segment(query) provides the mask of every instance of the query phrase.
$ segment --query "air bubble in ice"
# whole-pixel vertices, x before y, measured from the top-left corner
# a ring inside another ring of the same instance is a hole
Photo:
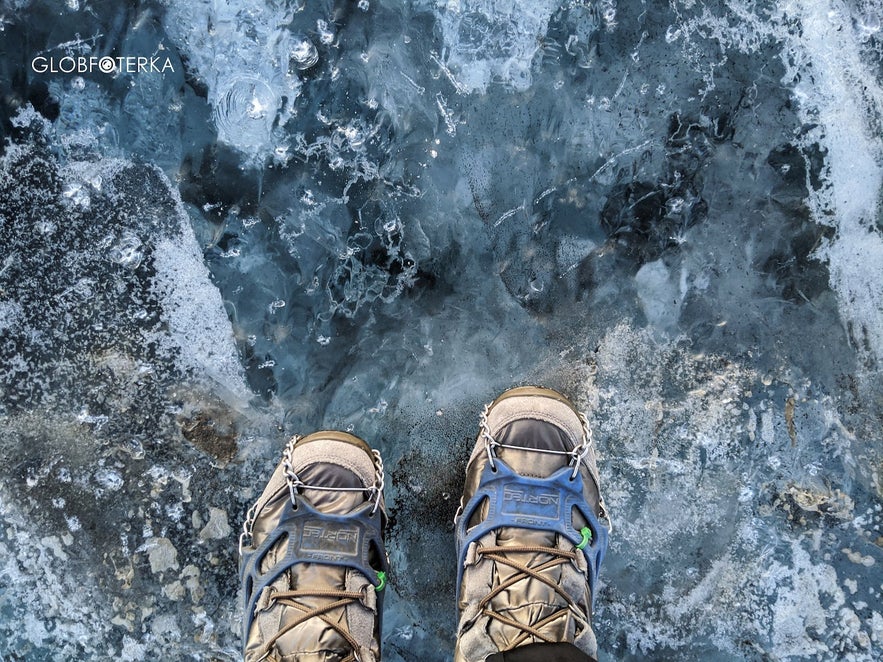
[[[80,278],[74,285],[72,289],[77,294],[84,299],[88,299],[94,295],[94,289],[95,281],[89,278]]]
[[[144,460],[144,445],[137,439],[130,439],[125,441],[120,445],[120,449],[132,456],[132,459],[137,460]]]
[[[253,119],[263,119],[266,115],[267,111],[267,107],[261,98],[256,95],[249,101],[246,112],[249,117]]]
[[[368,11],[370,7],[370,3],[369,0],[359,0],[358,5],[357,5],[360,10],[364,12]]]
[[[612,0],[605,0],[602,4],[601,14],[608,31],[612,31],[616,26],[616,7]]]
[[[215,118],[219,140],[243,149],[248,150],[263,146],[269,139],[275,115],[279,105],[277,95],[267,83],[260,79],[252,77],[237,77],[230,81],[215,108]]]
[[[291,157],[289,153],[289,147],[286,145],[281,145],[276,147],[273,151],[273,155],[276,162],[283,165],[288,163]]]
[[[326,21],[319,19],[317,22],[317,31],[320,43],[324,45],[329,45],[333,42],[334,36],[334,32],[329,27]]]
[[[666,30],[665,39],[667,43],[671,43],[678,39],[681,35],[681,30],[670,24]]]
[[[859,25],[866,38],[880,32],[881,26],[881,18],[879,14],[871,12],[863,16],[859,23]]]
[[[354,149],[360,147],[364,141],[364,134],[356,126],[348,125],[340,128],[338,130],[346,140],[349,147]]]
[[[77,90],[83,90],[85,87],[85,81],[83,77],[77,76],[72,79],[71,84],[72,89]]]
[[[289,54],[291,66],[298,70],[303,71],[312,67],[318,62],[319,58],[318,50],[311,40],[307,36],[299,35],[294,37],[293,45]]]
[[[140,265],[143,258],[142,244],[139,238],[131,233],[125,233],[109,251],[108,256],[111,261],[131,270],[135,270]]]
[[[684,205],[684,199],[680,197],[676,196],[667,200],[665,204],[666,204],[667,212],[670,214],[676,214],[680,213],[683,209]]]
[[[104,488],[113,491],[119,490],[123,485],[123,478],[118,472],[108,469],[98,469],[94,475],[95,480]]]
[[[104,415],[93,415],[84,409],[77,415],[76,420],[82,424],[94,425],[97,430],[100,430],[109,420],[108,416]]]
[[[82,207],[89,207],[91,200],[88,192],[80,182],[72,182],[65,185],[62,192],[64,197],[69,200],[75,205]]]
[[[405,625],[396,629],[393,633],[393,637],[399,638],[404,641],[410,641],[413,637],[414,634],[413,627],[409,625]]]

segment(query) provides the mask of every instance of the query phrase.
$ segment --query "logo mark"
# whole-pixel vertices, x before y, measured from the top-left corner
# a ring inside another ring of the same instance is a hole
[[[359,556],[359,528],[337,526],[317,521],[305,522],[301,537],[301,547],[302,551],[318,552],[324,554],[354,556]]]
[[[117,57],[105,56],[100,58],[93,56],[75,56],[69,55],[58,58],[39,55],[32,59],[31,68],[35,73],[42,74],[48,73],[53,74],[61,73],[66,74],[84,74],[98,71],[104,74],[112,74],[116,72],[127,74],[138,74],[147,73],[162,74],[175,71],[171,58],[158,56],[121,56]]]
[[[521,489],[514,487],[504,487],[503,494],[502,513],[514,516],[520,520],[526,519],[535,524],[540,520],[548,521],[558,519],[561,505],[561,494],[528,489]]]
[[[534,494],[524,491],[511,488],[504,488],[504,501],[513,501],[521,503],[545,506],[549,506],[553,505],[557,507],[560,503],[560,495],[544,493]]]

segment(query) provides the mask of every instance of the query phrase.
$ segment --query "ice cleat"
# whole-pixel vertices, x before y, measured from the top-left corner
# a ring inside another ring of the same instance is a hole
[[[249,511],[240,540],[240,575],[243,591],[243,655],[246,662],[376,662],[380,657],[380,634],[383,591],[389,564],[383,542],[385,511],[383,499],[383,468],[379,453],[355,436],[339,431],[323,431],[290,441],[263,494]]]
[[[599,569],[607,547],[610,524],[601,496],[592,436],[586,419],[561,393],[533,386],[508,390],[483,411],[478,438],[469,461],[463,497],[455,520],[458,558],[457,596],[459,617],[455,662],[484,662],[489,656],[536,644],[555,644],[556,659],[584,659],[596,657],[597,645],[591,623],[592,609]],[[552,659],[549,648],[537,658],[532,653],[524,659]]]

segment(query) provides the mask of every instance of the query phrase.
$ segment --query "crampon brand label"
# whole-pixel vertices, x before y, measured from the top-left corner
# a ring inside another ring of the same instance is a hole
[[[307,552],[318,552],[350,556],[358,556],[360,539],[359,529],[316,520],[310,520],[304,524],[301,536],[301,550]]]

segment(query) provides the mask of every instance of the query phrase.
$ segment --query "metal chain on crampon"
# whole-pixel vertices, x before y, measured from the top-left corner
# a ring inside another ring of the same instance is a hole
[[[538,452],[569,455],[573,466],[572,478],[575,478],[583,460],[594,446],[593,431],[586,415],[581,412],[577,412],[582,428],[582,440],[570,451],[563,452],[539,449],[530,449]],[[481,413],[479,422],[480,432],[480,438],[485,442],[485,449],[491,469],[495,469],[496,448],[513,448],[524,450],[523,448],[513,447],[498,442],[492,435],[488,420],[490,405],[486,404]],[[609,531],[613,532],[613,524],[599,487],[599,503],[600,517],[607,520]]]
[[[593,434],[587,418],[584,413],[578,411],[578,416],[580,420],[583,434],[581,442],[571,451],[571,455],[574,469],[571,477],[575,478],[578,472],[581,463],[593,446]]]
[[[283,453],[282,466],[292,504],[296,506],[296,496],[299,490],[308,489],[313,489],[329,491],[368,491],[374,503],[371,513],[375,513],[380,503],[385,482],[383,462],[378,450],[372,450],[372,457],[375,470],[374,484],[366,488],[337,488],[308,485],[301,480],[293,468],[293,454],[295,445],[302,437],[296,434],[288,442]],[[246,544],[250,542],[260,500],[259,498],[248,510],[239,538],[239,550],[240,556]]]
[[[385,482],[383,462],[378,450],[372,448],[372,453],[374,469],[374,482],[371,486],[354,488],[344,487],[334,487],[311,485],[304,483],[293,469],[293,457],[294,447],[301,437],[295,436],[288,443],[283,455],[283,468],[288,486],[292,504],[296,506],[296,497],[299,491],[306,489],[340,492],[361,492],[368,491],[373,502],[372,514],[376,512],[380,503]]]
[[[493,449],[500,445],[494,438],[491,433],[488,420],[490,405],[485,404],[480,416],[479,426],[480,428],[480,438],[484,440],[488,460],[492,470],[496,469],[495,461],[496,457]]]
[[[256,517],[258,504],[256,501],[247,511],[245,520],[239,538],[239,553],[242,557],[243,548],[245,547],[246,541],[250,541],[252,537],[252,530]]]
[[[583,426],[584,448],[579,455],[575,466],[578,467],[583,458],[594,445],[592,429],[585,414],[579,411],[579,417]],[[607,521],[609,533],[613,533],[613,523],[602,494],[600,490],[600,484],[598,484],[599,511],[599,516]]]

